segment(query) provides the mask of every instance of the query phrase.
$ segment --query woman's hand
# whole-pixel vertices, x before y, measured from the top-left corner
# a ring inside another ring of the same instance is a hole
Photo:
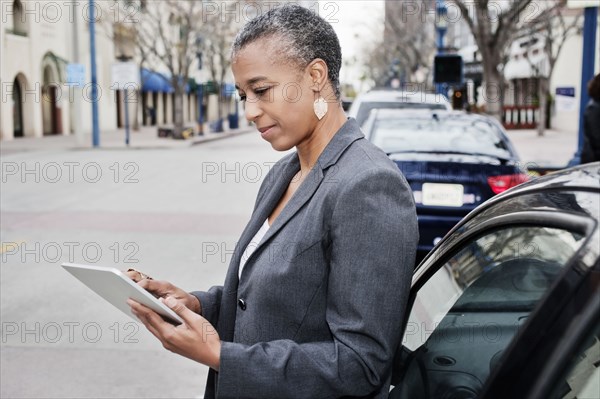
[[[161,341],[165,349],[206,365],[217,371],[219,371],[221,342],[218,334],[211,324],[200,315],[195,313],[180,301],[170,295],[160,299],[162,302],[180,316],[184,323],[177,326],[164,321],[162,317],[152,310],[131,299],[127,300],[132,311],[151,333]]]
[[[168,296],[172,297],[181,302],[195,313],[200,314],[202,309],[198,298],[166,281],[155,280],[148,276],[134,269],[131,269],[126,272],[126,275],[136,282],[143,288],[150,292],[155,296],[159,298],[165,298]]]

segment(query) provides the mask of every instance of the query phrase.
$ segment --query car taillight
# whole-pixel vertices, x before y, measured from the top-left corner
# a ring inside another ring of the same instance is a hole
[[[509,175],[505,175],[493,176],[488,177],[488,183],[494,194],[498,194],[505,191],[510,188],[529,180],[528,175],[524,174],[513,174]]]

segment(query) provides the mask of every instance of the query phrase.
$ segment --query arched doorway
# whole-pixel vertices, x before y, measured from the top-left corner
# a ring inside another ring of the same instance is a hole
[[[13,99],[12,97],[13,105],[13,137],[24,137],[23,116],[23,94],[21,86],[19,82],[18,78],[15,78],[13,85]]]
[[[45,135],[62,134],[62,129],[61,110],[59,106],[59,99],[60,95],[59,91],[58,80],[55,73],[50,65],[45,65],[43,72],[42,101],[43,133]]]

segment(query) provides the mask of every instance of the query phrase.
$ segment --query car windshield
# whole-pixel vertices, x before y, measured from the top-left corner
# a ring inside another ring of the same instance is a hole
[[[387,153],[418,152],[482,154],[504,159],[512,158],[510,151],[505,141],[494,126],[482,120],[445,118],[425,118],[397,117],[376,120],[371,131],[370,140]]]
[[[361,104],[356,116],[357,121],[361,126],[365,120],[366,120],[373,109],[420,109],[443,110],[447,110],[445,103],[434,103],[412,102],[407,99],[403,101],[371,102],[364,102]]]

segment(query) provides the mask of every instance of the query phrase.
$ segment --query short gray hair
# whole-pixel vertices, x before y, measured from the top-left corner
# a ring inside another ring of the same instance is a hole
[[[312,11],[302,6],[292,4],[288,4],[271,9],[246,23],[236,37],[232,45],[232,58],[247,45],[266,37],[280,37],[279,48],[283,52],[282,56],[295,63],[302,69],[315,59],[320,58],[327,64],[329,80],[333,88],[336,98],[340,100],[339,75],[341,67],[341,49],[338,38],[333,28],[329,23]]]

